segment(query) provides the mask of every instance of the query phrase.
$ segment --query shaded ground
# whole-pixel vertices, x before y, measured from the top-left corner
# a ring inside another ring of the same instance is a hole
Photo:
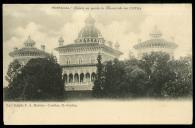
[[[64,97],[61,99],[51,98],[53,99],[44,99],[30,100],[31,101],[42,101],[40,102],[45,101],[68,101],[66,100],[70,101],[75,100],[73,101],[78,100],[76,101],[86,100],[97,99],[92,96],[92,91],[67,91],[65,92],[64,93]],[[25,100],[20,98],[12,100],[13,99],[9,99],[5,97],[6,92],[7,94],[7,89],[4,89],[4,101],[27,101]]]
[[[29,101],[36,101],[40,102],[55,101],[59,102],[66,101],[78,101],[95,100],[117,100],[121,101],[119,100],[127,101],[132,100],[130,101],[137,100],[186,100],[186,99],[190,100],[192,99],[191,95],[190,97],[180,97],[176,98],[175,96],[175,98],[165,97],[137,97],[130,95],[129,95],[122,97],[118,96],[120,97],[118,97],[96,98],[92,96],[92,91],[67,91],[64,93],[64,97],[61,99],[55,99],[57,98],[49,99],[45,99],[29,100]],[[4,101],[22,101],[20,102],[24,101],[28,101],[28,100],[18,99],[13,99],[15,100],[8,99],[4,97]],[[7,90],[5,88],[4,91],[4,96]]]
[[[95,99],[92,95],[92,91],[68,91],[66,92],[65,93],[65,100],[82,100]]]

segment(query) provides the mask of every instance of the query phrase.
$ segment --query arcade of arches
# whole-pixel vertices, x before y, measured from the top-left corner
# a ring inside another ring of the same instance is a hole
[[[80,84],[89,83],[94,81],[96,76],[95,72],[90,73],[86,72],[88,73],[73,73],[75,74],[71,73],[67,74],[68,73],[63,74],[63,78],[65,85],[66,83],[71,84]]]

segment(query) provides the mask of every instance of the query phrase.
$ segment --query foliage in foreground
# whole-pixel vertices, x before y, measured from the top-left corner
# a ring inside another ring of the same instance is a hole
[[[25,100],[32,100],[53,99],[58,99],[63,97],[64,91],[64,87],[62,79],[62,70],[59,64],[58,64],[53,56],[51,56],[47,58],[41,58],[31,59],[25,66],[21,66],[17,60],[16,60],[10,64],[7,74],[6,79],[8,80],[9,84],[5,95],[6,99],[14,100],[18,99]]]
[[[120,61],[116,59],[113,61],[109,61],[102,65],[100,61],[98,66],[97,64],[97,78],[94,84],[96,88],[100,86],[103,87],[98,91],[93,91],[94,95],[98,95],[104,97],[122,97],[126,96],[145,97],[184,97],[192,95],[192,62],[191,57],[183,57],[178,60],[170,59],[169,55],[165,53],[161,52],[152,52],[154,53],[144,55],[141,60],[133,58],[129,60],[124,61]],[[105,78],[101,81],[100,78]],[[100,75],[98,72],[102,72]]]
[[[94,97],[130,97],[128,96],[137,97],[185,97],[192,96],[192,61],[191,57],[184,57],[177,60],[171,59],[168,54],[160,52],[155,52],[157,53],[145,54],[141,60],[135,59],[133,56],[131,59],[123,61],[115,60],[104,63],[101,62],[101,55],[98,55],[97,62],[97,74],[92,93]],[[14,100],[20,99],[25,100],[41,100],[52,99],[54,100],[63,98],[64,94],[64,87],[62,77],[62,70],[59,64],[58,65],[55,56],[51,56],[47,58],[42,58],[32,59],[24,66],[20,65],[20,63],[16,60],[10,63],[6,78],[9,84],[8,87],[4,89],[4,95],[5,99]]]

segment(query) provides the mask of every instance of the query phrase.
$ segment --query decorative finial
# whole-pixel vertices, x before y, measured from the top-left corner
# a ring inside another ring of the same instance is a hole
[[[30,41],[31,40],[31,36],[29,35],[27,39],[28,40]]]
[[[107,42],[110,48],[111,46],[112,48],[112,44],[114,44],[110,41]]]
[[[62,36],[60,36],[58,41],[60,42],[64,42],[64,40]]]
[[[92,14],[89,14],[85,21],[86,25],[94,25],[95,23],[95,19],[90,15]]]
[[[24,43],[25,47],[33,47],[35,45],[35,41],[31,39],[30,34],[27,39]]]
[[[18,50],[18,48],[16,47],[14,47],[14,51]]]
[[[153,30],[150,34],[151,37],[154,38],[160,38],[162,36],[162,32],[161,34],[160,29],[159,31],[157,25],[155,25]]]
[[[59,46],[63,46],[64,40],[62,36],[61,35],[58,41],[59,42]]]
[[[41,50],[45,51],[45,45],[41,45]]]

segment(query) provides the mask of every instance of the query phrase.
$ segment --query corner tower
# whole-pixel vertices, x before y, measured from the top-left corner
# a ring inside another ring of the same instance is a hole
[[[136,45],[134,45],[134,49],[136,49],[138,54],[138,58],[140,58],[145,54],[147,54],[153,52],[157,52],[159,51],[164,52],[169,54],[172,59],[174,55],[174,51],[177,47],[177,44],[175,42],[169,41],[166,40],[162,38],[163,34],[161,32],[157,27],[156,25],[150,34],[149,33],[150,39],[142,42],[140,39]]]

